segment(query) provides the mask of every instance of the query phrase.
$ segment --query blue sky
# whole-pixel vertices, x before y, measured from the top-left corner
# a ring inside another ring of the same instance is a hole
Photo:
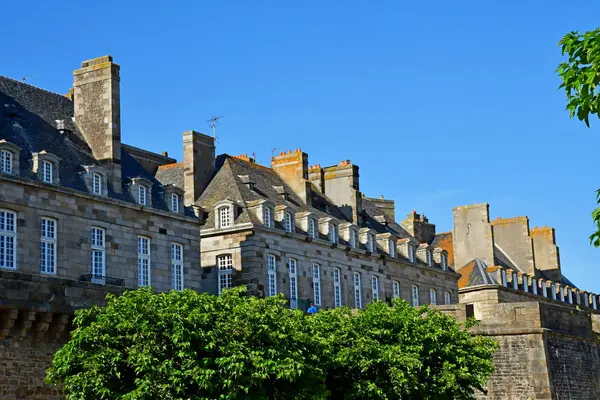
[[[600,121],[593,121],[591,129],[568,117],[555,69],[562,58],[557,43],[565,32],[597,28],[600,3],[596,1],[321,1],[251,1],[94,2],[56,1],[6,2],[0,15],[0,35],[3,39],[0,74],[18,79],[33,75],[29,83],[64,94],[72,84],[72,72],[83,60],[110,53],[121,67],[123,142],[182,158],[181,132],[191,129],[208,132],[206,120],[213,115],[225,115],[218,130],[218,153],[255,153],[259,163],[268,164],[272,149],[283,150],[301,148],[309,154],[310,164],[332,165],[347,158],[360,166],[362,192],[396,200],[396,213],[401,217],[413,209],[426,214],[441,232],[452,228],[452,207],[487,201],[493,218],[527,215],[531,226],[547,224],[556,228],[563,272],[582,288],[600,292],[599,250],[589,246],[588,236],[593,230],[590,213],[595,206],[597,151],[600,145]]]

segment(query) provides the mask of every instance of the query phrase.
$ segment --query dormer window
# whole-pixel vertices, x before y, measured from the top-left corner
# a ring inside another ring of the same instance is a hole
[[[263,222],[264,226],[269,228],[273,227],[273,211],[271,207],[269,206],[264,206],[263,211]]]
[[[47,161],[43,160],[45,161],[42,161],[42,171],[41,173],[43,182],[48,183],[52,183],[53,181],[53,166],[51,162]]]
[[[415,251],[414,246],[410,245],[408,247],[408,255],[409,261],[414,263],[415,261]]]
[[[396,256],[396,247],[395,242],[393,239],[389,239],[388,243],[389,249],[389,253],[390,257],[395,258]]]
[[[175,193],[171,193],[170,200],[171,200],[170,204],[170,208],[172,212],[176,212],[177,213],[179,212],[180,198],[179,194]]]
[[[292,216],[292,214],[288,212],[287,211],[284,215],[284,221],[285,231],[289,233],[292,233],[294,230],[294,222]]]
[[[93,194],[100,195],[102,194],[102,175],[101,175],[97,173],[93,173],[92,176],[92,190]]]
[[[308,221],[308,231],[309,237],[313,239],[317,237],[317,225],[316,221],[312,218],[309,218]]]
[[[442,254],[441,257],[441,266],[442,270],[446,271],[447,269],[447,256],[444,254]]]
[[[329,239],[331,243],[337,243],[338,241],[338,237],[337,226],[333,224],[329,224]]]
[[[358,237],[357,233],[354,229],[350,229],[349,234],[349,243],[351,247],[352,248],[356,248],[358,239],[356,238]]]
[[[223,206],[218,209],[219,223],[219,227],[222,228],[227,228],[231,226],[231,210],[229,206]]]
[[[11,151],[7,150],[1,150],[0,153],[0,159],[1,163],[0,164],[1,172],[8,174],[12,174],[13,168],[13,154]]]
[[[137,200],[138,204],[143,205],[147,205],[147,189],[145,186],[141,185],[139,185],[138,188],[138,195]]]
[[[375,250],[375,240],[374,235],[370,234],[368,234],[367,237],[367,249],[368,251],[373,253]]]
[[[427,265],[429,266],[433,266],[433,260],[432,256],[431,251],[427,250],[426,253],[427,261]]]

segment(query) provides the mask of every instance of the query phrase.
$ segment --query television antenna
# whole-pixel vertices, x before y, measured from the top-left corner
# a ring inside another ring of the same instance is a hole
[[[272,148],[271,150],[272,154],[272,159],[275,155],[275,152],[280,149],[276,148]]]
[[[29,76],[25,76],[21,78],[21,81],[24,82],[28,79],[32,79],[35,78],[35,75],[31,75]]]
[[[209,125],[212,130],[212,134],[216,141],[216,128],[218,124],[218,120],[224,117],[222,116],[214,116],[205,122],[207,122],[211,123]]]

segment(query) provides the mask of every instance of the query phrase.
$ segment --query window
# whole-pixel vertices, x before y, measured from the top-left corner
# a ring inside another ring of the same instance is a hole
[[[277,293],[276,259],[276,257],[271,254],[267,256],[268,281],[268,291],[267,295],[270,297],[275,296]]]
[[[17,242],[16,229],[17,225],[16,222],[16,213],[6,210],[0,210],[0,268],[16,269],[16,246]]]
[[[92,174],[92,190],[93,194],[100,195],[102,194],[102,176],[99,174],[96,173]]]
[[[349,235],[349,243],[352,248],[356,248],[357,246],[357,234],[355,230],[351,229],[350,228]]]
[[[13,165],[13,153],[9,151],[5,150],[1,150],[0,153],[0,164],[1,172],[10,174],[12,173]]]
[[[265,206],[263,210],[263,220],[264,226],[269,228],[273,226],[272,219],[272,210],[270,207],[266,206]]]
[[[314,304],[317,306],[321,306],[321,299],[320,276],[320,265],[318,264],[313,264],[312,269],[313,284]]]
[[[446,271],[447,269],[447,256],[444,254],[442,254],[441,257],[441,266],[442,270]]]
[[[316,238],[317,236],[316,221],[312,218],[308,220],[308,233],[310,238]]]
[[[379,300],[379,282],[378,277],[374,276],[372,278],[372,296],[373,300]]]
[[[431,251],[427,250],[426,253],[427,261],[427,265],[429,266],[433,266],[433,261]]]
[[[53,165],[51,162],[47,161],[43,160],[45,161],[42,161],[42,178],[43,182],[50,183],[52,183],[53,179]]]
[[[232,255],[222,255],[217,257],[218,277],[218,294],[220,295],[223,290],[232,288],[233,268],[233,262]]]
[[[419,290],[418,286],[414,285],[412,287],[412,291],[411,296],[412,304],[414,307],[419,306]]]
[[[145,186],[141,185],[139,185],[138,188],[138,204],[142,205],[146,205],[147,203],[147,189]]]
[[[290,293],[290,308],[294,309],[298,308],[298,297],[297,292],[298,294],[297,281],[297,261],[294,259],[289,259],[288,262],[289,273]]]
[[[138,236],[138,287],[145,287],[150,286],[151,281],[150,258],[150,239],[146,237]]]
[[[334,303],[335,307],[341,307],[342,305],[341,290],[341,274],[339,269],[335,268],[333,272],[334,272]]]
[[[171,211],[174,212],[178,213],[179,211],[180,198],[178,194],[174,193],[171,193]]]
[[[437,291],[434,289],[430,289],[429,293],[430,295],[430,304],[435,305],[437,304]]]
[[[528,276],[527,278],[524,274],[522,277],[522,283],[523,289],[526,293],[527,292],[529,291]]]
[[[415,250],[413,246],[411,245],[408,246],[408,251],[409,261],[411,262],[415,262]]]
[[[333,224],[330,224],[329,227],[329,239],[331,243],[337,243],[338,241],[338,237],[337,226]]]
[[[105,274],[105,233],[104,229],[96,227],[92,227],[91,232],[91,270],[92,276],[91,281],[94,283],[104,284]]]
[[[501,271],[501,277],[502,283],[501,281],[502,286],[507,287],[507,277],[506,272],[503,268]]]
[[[223,206],[218,209],[219,219],[219,227],[222,228],[227,228],[231,226],[231,218],[230,207],[228,206]]]
[[[398,281],[392,281],[392,292],[393,298],[400,298],[400,285]]]
[[[389,253],[390,257],[396,257],[396,248],[395,243],[393,239],[389,239],[388,245],[389,247]]]
[[[56,274],[56,221],[53,219],[45,218],[41,218],[41,231],[40,266],[40,272],[47,274]]]
[[[184,286],[183,281],[184,276],[183,271],[183,247],[181,244],[173,243],[171,245],[171,253],[172,275],[172,288],[179,291],[183,289]]]
[[[451,304],[451,296],[450,292],[446,291],[444,293],[444,304]]]
[[[375,246],[374,239],[373,235],[369,234],[368,236],[367,234],[367,250],[370,252],[374,252]]]
[[[355,300],[354,307],[358,309],[362,308],[361,289],[361,280],[360,273],[356,272],[354,274],[354,296]]]
[[[294,225],[293,221],[292,216],[290,213],[286,212],[284,215],[284,219],[285,231],[291,233],[292,233],[294,229]]]

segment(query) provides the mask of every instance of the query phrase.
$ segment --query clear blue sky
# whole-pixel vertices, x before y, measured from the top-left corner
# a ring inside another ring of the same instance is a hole
[[[594,121],[591,130],[567,115],[555,70],[562,57],[556,43],[567,31],[592,29],[600,25],[600,2],[590,1],[258,1],[131,2],[103,1],[55,1],[5,2],[0,13],[0,35],[3,39],[0,74],[18,79],[34,74],[31,84],[65,94],[72,84],[72,72],[83,60],[110,53],[121,66],[123,142],[182,158],[181,132],[191,129],[208,131],[205,121],[214,114],[225,116],[218,132],[218,153],[238,154],[255,152],[259,162],[268,164],[272,148],[306,150],[311,164],[332,165],[346,158],[360,166],[362,192],[395,200],[399,218],[413,209],[426,214],[441,232],[452,229],[452,207],[488,201],[493,218],[528,215],[531,226],[547,224],[556,228],[564,273],[582,288],[600,292],[600,250],[590,247],[588,237],[593,229],[590,213],[595,205],[600,137],[600,121]]]

